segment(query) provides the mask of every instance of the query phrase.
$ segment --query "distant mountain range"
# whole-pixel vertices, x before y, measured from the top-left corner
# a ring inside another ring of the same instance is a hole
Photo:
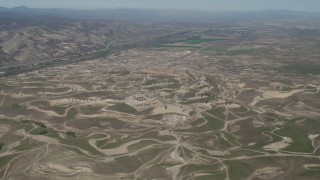
[[[315,19],[320,18],[320,12],[305,12],[289,11],[273,10],[241,12],[217,12],[199,11],[167,10],[134,9],[105,9],[89,10],[67,9],[39,9],[29,8],[25,6],[10,8],[0,7],[0,17],[4,16],[6,12],[7,13],[16,13],[24,16],[27,15],[44,15],[73,18],[78,19],[107,19],[116,20],[139,21],[159,21],[170,22],[174,21],[201,22],[208,22],[220,20],[226,20],[233,21],[231,20],[252,19],[300,19],[311,18]]]
[[[160,41],[156,38],[165,37],[171,33],[177,32],[183,32],[189,27],[208,26],[204,23],[227,22],[247,22],[247,20],[263,20],[296,19],[310,19],[318,20],[320,17],[320,13],[299,12],[287,11],[275,11],[271,10],[267,11],[245,12],[216,12],[194,11],[155,10],[137,9],[110,9],[88,10],[64,9],[35,9],[23,6],[19,7],[11,8],[0,7],[0,67],[15,64],[19,62],[32,62],[77,54],[80,52],[91,52],[103,49],[112,41],[112,45],[119,47],[133,45],[138,46],[142,44],[153,44]],[[168,22],[169,28],[157,22]],[[174,26],[179,23],[179,28]]]

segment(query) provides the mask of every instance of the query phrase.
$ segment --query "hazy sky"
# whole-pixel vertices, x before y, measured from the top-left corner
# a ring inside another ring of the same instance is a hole
[[[276,9],[287,10],[310,11],[320,11],[320,0],[0,0],[0,6],[8,7],[12,7],[25,5],[29,7],[44,8],[75,8],[79,9],[96,8],[131,8],[166,9],[195,9],[199,10],[222,11],[236,11],[257,10]]]

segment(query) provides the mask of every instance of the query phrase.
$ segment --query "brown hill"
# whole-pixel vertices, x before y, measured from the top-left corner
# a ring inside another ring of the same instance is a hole
[[[6,53],[4,52],[0,49],[0,67],[11,65],[14,65],[18,63],[16,60],[11,57]]]

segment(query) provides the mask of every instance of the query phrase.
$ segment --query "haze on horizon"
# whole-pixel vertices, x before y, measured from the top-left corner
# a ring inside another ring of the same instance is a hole
[[[62,8],[85,9],[119,8],[130,8],[153,9],[161,9],[184,10],[194,10],[217,11],[243,11],[274,10],[280,10],[303,11],[320,11],[320,1],[318,0],[248,0],[160,0],[105,0],[54,0],[56,1],[48,0],[0,0],[0,7],[8,7],[27,6],[33,8]]]

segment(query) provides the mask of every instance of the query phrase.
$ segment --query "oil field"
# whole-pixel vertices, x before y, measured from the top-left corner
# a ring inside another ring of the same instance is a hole
[[[219,21],[212,23],[132,22],[58,19],[53,26],[41,22],[26,24],[9,18],[7,23],[0,27],[1,48],[0,53],[0,179],[94,179],[183,179],[213,180],[218,179],[320,179],[320,24],[319,20],[282,19]],[[14,26],[11,21],[16,21]]]

